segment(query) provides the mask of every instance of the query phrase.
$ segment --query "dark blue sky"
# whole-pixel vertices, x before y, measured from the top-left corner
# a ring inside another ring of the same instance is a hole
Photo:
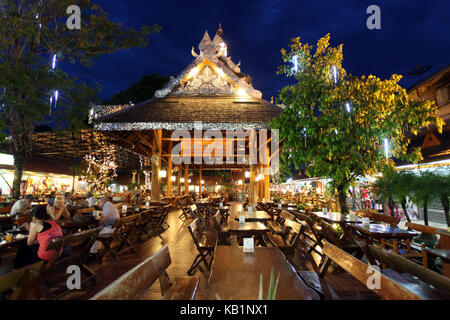
[[[287,48],[290,38],[300,36],[302,41],[314,44],[322,36],[330,31],[332,45],[344,44],[344,66],[348,72],[356,75],[371,74],[384,78],[395,72],[405,76],[401,83],[406,89],[420,79],[405,74],[418,64],[434,66],[428,74],[450,63],[450,0],[433,0],[425,1],[403,0],[388,1],[338,0],[331,1],[317,0],[302,1],[298,0],[185,1],[119,0],[93,0],[109,12],[112,20],[130,26],[151,25],[156,22],[162,27],[161,33],[154,35],[146,48],[134,49],[99,58],[91,68],[61,66],[68,72],[85,81],[98,81],[103,87],[100,99],[109,99],[113,94],[125,89],[143,75],[156,72],[162,75],[178,74],[194,59],[190,52],[193,45],[198,53],[197,47],[206,29],[213,37],[221,21],[228,48],[228,53],[236,64],[241,59],[241,71],[253,77],[253,86],[262,92],[265,99],[276,96],[279,89],[288,83],[284,77],[275,73],[281,62],[280,48]],[[371,3],[381,7],[381,30],[370,30],[366,28],[366,9]]]

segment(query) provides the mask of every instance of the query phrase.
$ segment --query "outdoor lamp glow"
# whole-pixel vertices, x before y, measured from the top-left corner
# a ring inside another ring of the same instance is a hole
[[[176,181],[176,177],[174,176],[172,176],[171,179],[171,181],[175,182]]]
[[[245,178],[249,178],[250,176],[250,172],[249,171],[245,171]]]
[[[237,183],[238,185],[242,185],[243,181],[242,183],[242,180],[238,180]]]
[[[180,180],[182,184],[183,183],[185,182],[185,178],[181,178]]]
[[[164,178],[167,176],[167,172],[164,170],[160,170],[160,172],[159,172],[161,177]]]
[[[191,183],[191,179],[188,179],[188,183]]]
[[[204,184],[206,182],[203,180],[201,180],[201,183]]]

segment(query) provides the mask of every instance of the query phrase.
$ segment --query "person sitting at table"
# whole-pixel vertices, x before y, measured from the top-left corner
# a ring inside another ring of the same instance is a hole
[[[27,241],[27,245],[22,246],[17,252],[13,268],[18,269],[41,260],[48,261],[54,256],[54,250],[45,250],[52,239],[63,236],[62,229],[48,214],[45,206],[37,206],[32,211],[30,215],[32,217],[32,221]]]
[[[35,198],[31,195],[27,195],[24,199],[19,200],[15,202],[12,208],[10,213],[11,215],[15,215],[19,213],[26,213],[26,211],[31,209],[32,207],[32,202],[34,199]]]
[[[88,207],[94,207],[97,201],[97,200],[93,195],[91,192],[87,192],[86,195],[86,201],[88,205]]]
[[[120,218],[120,214],[118,209],[113,205],[112,201],[112,197],[108,196],[103,198],[98,201],[99,207],[101,207],[102,212],[101,216],[99,220],[99,225],[103,225],[103,227],[99,233],[99,234],[112,233],[114,232],[113,224]],[[101,241],[96,241],[91,248],[90,253],[93,254],[97,254],[101,249]]]
[[[66,192],[64,195],[64,199],[66,207],[67,206],[72,206],[73,204],[72,194],[70,192]]]
[[[64,200],[62,197],[58,196],[58,197],[50,199],[46,208],[48,214],[54,221],[58,221],[63,214],[64,218],[69,219],[71,218],[70,214],[65,205]]]

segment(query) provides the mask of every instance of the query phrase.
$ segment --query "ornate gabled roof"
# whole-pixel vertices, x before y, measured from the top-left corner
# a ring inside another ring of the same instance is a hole
[[[222,38],[223,31],[220,25],[212,41],[207,30],[198,46],[199,54],[192,48],[191,52],[195,59],[178,77],[173,77],[165,87],[155,92],[154,98],[133,106],[93,106],[90,113],[90,119],[94,121],[94,128],[100,130],[141,130],[164,129],[170,130],[181,129],[189,130],[195,128],[195,122],[202,121],[204,129],[232,129],[267,128],[270,121],[281,113],[282,109],[262,99],[261,92],[252,88],[252,78],[240,71],[240,62],[236,65],[228,55],[226,45]]]
[[[251,81],[251,77],[242,73],[239,67],[240,61],[236,66],[227,53],[227,47],[222,38],[223,31],[220,25],[212,41],[207,31],[205,33],[198,47],[200,54],[196,53],[193,46],[191,53],[196,59],[176,78],[172,77],[168,84],[163,88],[155,93],[155,98],[161,98],[172,95],[181,96],[206,96],[241,95],[247,95],[254,98],[260,99],[263,94],[259,91],[252,88]]]

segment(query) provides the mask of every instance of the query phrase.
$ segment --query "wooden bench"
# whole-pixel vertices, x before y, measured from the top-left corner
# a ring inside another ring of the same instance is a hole
[[[334,245],[324,239],[323,254],[354,277],[355,278],[365,285],[367,284],[369,279],[373,274],[367,272],[369,266],[360,260]],[[422,297],[407,289],[395,281],[380,273],[380,284],[379,289],[375,288],[369,288],[382,298],[388,300],[422,300]]]
[[[175,277],[173,284],[166,271],[171,263],[171,259],[167,243],[163,248],[124,274],[91,298],[89,300],[135,300],[139,299],[144,295],[157,279],[159,279],[162,295],[164,300],[194,300],[200,280],[199,277]]]
[[[41,261],[36,263],[17,270],[4,275],[0,276],[0,300],[22,300],[26,299],[31,294],[35,284],[38,278],[44,263],[45,262]]]
[[[75,211],[74,216],[86,214],[92,214],[95,210],[95,208],[93,207],[88,207],[90,208],[85,208],[79,209]]]

